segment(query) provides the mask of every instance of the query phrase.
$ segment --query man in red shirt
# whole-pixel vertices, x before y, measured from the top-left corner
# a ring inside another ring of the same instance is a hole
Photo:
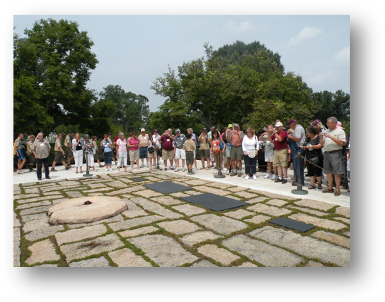
[[[287,137],[287,132],[283,130],[282,131],[283,125],[280,121],[275,124],[276,130],[271,136],[269,131],[266,139],[274,143],[274,150],[273,167],[277,167],[278,173],[278,177],[274,182],[282,182],[283,184],[287,183],[287,172],[288,160]]]
[[[164,171],[168,170],[167,169],[167,160],[171,161],[170,162],[170,170],[174,170],[173,166],[174,152],[174,148],[173,143],[174,137],[171,133],[170,129],[166,130],[165,130],[164,134],[160,137],[159,137],[158,141],[162,144],[162,158],[164,162]]]

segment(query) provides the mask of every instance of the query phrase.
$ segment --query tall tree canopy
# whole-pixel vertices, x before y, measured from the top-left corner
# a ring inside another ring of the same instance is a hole
[[[91,72],[96,66],[98,62],[95,54],[91,52],[92,42],[85,31],[80,31],[76,22],[64,20],[57,21],[52,19],[41,20],[34,23],[32,30],[25,29],[25,39],[14,35],[14,124],[15,132],[22,131],[26,132],[41,130],[48,132],[58,125],[63,124],[79,124],[81,128],[86,128],[89,121],[90,114],[89,107],[94,99],[93,92],[87,89],[86,85],[90,78]]]
[[[274,53],[258,42],[248,44],[238,41],[231,45],[226,45],[216,50],[207,44],[205,46],[206,58],[201,58],[184,63],[179,67],[177,72],[171,69],[153,81],[151,88],[158,94],[167,98],[164,104],[160,106],[159,111],[151,115],[158,123],[174,127],[179,127],[196,122],[200,119],[201,123],[206,126],[216,125],[223,126],[235,121],[244,126],[261,127],[278,119],[285,121],[293,117],[297,118],[301,122],[307,122],[311,120],[316,109],[315,104],[311,97],[312,90],[303,82],[301,77],[290,73],[285,73],[279,54]]]
[[[107,106],[106,109],[106,113],[110,118],[111,124],[114,125],[123,131],[138,131],[142,127],[146,127],[148,123],[149,113],[148,98],[142,95],[124,91],[119,85],[107,85],[99,95],[100,99],[95,105],[99,107]]]

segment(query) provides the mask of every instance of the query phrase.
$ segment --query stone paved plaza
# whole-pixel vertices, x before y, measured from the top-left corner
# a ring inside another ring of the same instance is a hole
[[[310,195],[291,197],[235,185],[200,179],[177,173],[147,170],[130,173],[97,174],[90,178],[64,179],[14,184],[14,266],[63,267],[172,267],[180,266],[197,267],[315,267],[350,266],[350,208],[336,204],[310,199]],[[107,219],[88,223],[50,225],[47,213],[51,207],[67,199],[96,195],[121,198],[127,205],[127,210]],[[247,202],[247,207],[217,212],[183,201],[181,197],[203,193],[212,193]],[[170,194],[162,194],[146,188],[143,184],[165,181],[165,180],[191,187],[192,190]],[[271,224],[268,220],[283,217],[314,225],[316,227],[305,234]],[[146,180],[138,182],[131,178],[141,176]]]

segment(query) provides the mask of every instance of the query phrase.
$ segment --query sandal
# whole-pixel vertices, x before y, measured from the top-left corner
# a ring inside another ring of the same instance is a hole
[[[320,183],[318,186],[318,189],[322,189],[322,185]]]
[[[308,187],[309,190],[317,188],[315,186],[311,185],[312,186]]]

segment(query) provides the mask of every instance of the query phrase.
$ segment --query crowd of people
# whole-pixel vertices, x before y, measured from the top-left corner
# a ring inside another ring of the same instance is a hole
[[[54,146],[55,157],[50,171],[48,160],[51,146],[41,133],[30,135],[27,143],[23,143],[24,136],[21,132],[14,142],[14,155],[18,158],[17,171],[21,173],[27,157],[30,171],[36,167],[38,181],[42,179],[42,172],[46,173],[44,178],[49,179],[49,172],[56,172],[55,165],[60,162],[67,170],[71,168],[71,162],[73,158],[76,173],[83,173],[83,163],[86,158],[86,169],[95,171],[95,162],[106,171],[112,171],[112,160],[117,167],[118,172],[128,172],[131,164],[131,170],[145,168],[151,170],[160,165],[164,171],[186,172],[190,175],[198,172],[197,158],[201,160],[201,169],[216,169],[224,172],[231,177],[245,174],[244,179],[257,179],[257,170],[266,170],[265,179],[270,179],[277,183],[284,184],[288,182],[288,168],[294,170],[293,186],[304,185],[306,167],[310,182],[308,189],[322,189],[322,176],[324,172],[327,176],[327,188],[322,191],[326,193],[332,193],[336,196],[340,195],[341,179],[347,188],[350,175],[350,142],[348,146],[346,135],[340,122],[335,117],[329,117],[325,128],[320,120],[316,120],[306,129],[293,118],[288,123],[288,131],[280,120],[269,125],[257,134],[253,128],[249,127],[242,132],[238,123],[229,124],[221,132],[213,126],[209,129],[203,128],[199,135],[194,133],[192,128],[188,128],[186,134],[182,134],[180,129],[168,129],[159,135],[157,128],[147,132],[143,127],[139,135],[134,131],[127,136],[121,130],[113,140],[110,133],[104,134],[103,139],[97,144],[97,137],[85,134],[82,138],[78,132],[72,137],[73,133],[68,130],[62,146],[62,134],[58,134]],[[104,157],[104,166],[100,161],[100,156]]]

